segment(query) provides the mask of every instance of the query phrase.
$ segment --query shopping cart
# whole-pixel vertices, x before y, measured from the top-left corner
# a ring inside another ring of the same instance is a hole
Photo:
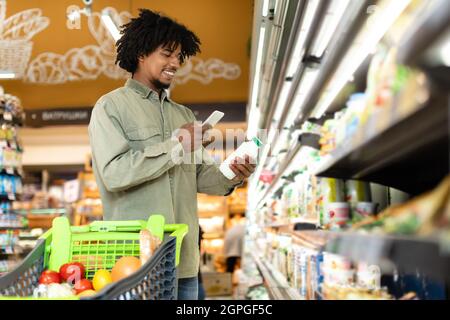
[[[86,278],[91,280],[97,270],[104,269],[111,270],[117,260],[123,256],[132,256],[139,257],[139,231],[146,228],[154,235],[161,239],[162,243],[150,259],[137,271],[128,277],[107,286],[93,296],[79,298],[94,300],[172,300],[177,298],[177,286],[176,267],[179,262],[182,241],[188,230],[188,226],[184,224],[166,224],[163,215],[152,215],[148,221],[96,221],[87,226],[71,227],[66,217],[61,217],[54,219],[52,228],[39,239],[36,247],[16,269],[0,278],[0,299],[32,299],[34,289],[39,285],[38,280],[41,272],[47,269],[58,271],[61,265],[70,262],[81,262],[86,268]]]

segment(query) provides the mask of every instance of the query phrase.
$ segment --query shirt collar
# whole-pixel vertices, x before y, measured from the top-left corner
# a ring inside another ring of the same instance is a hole
[[[126,81],[126,82],[125,86],[132,89],[146,99],[152,96],[157,99],[159,100],[159,96],[157,92],[138,81],[134,79],[130,78]],[[167,93],[164,89],[162,93],[163,100],[166,99],[173,104],[172,100],[167,97]]]

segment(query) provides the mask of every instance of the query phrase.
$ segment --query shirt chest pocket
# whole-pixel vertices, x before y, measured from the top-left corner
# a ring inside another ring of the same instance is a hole
[[[162,135],[159,129],[155,127],[142,127],[140,128],[134,128],[127,131],[126,134],[130,144],[133,149],[142,149],[146,147],[157,143],[162,142]]]

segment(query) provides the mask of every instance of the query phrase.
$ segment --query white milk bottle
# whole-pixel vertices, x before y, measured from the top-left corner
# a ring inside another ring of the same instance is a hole
[[[227,179],[232,180],[236,176],[234,172],[229,167],[232,161],[233,161],[238,157],[244,160],[247,154],[253,161],[257,161],[258,152],[259,148],[263,145],[261,141],[258,138],[254,137],[252,139],[243,143],[230,155],[227,158],[220,166],[220,170],[224,175]]]

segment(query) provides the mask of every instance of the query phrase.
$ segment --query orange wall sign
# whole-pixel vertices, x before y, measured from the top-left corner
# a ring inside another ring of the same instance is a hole
[[[22,79],[0,81],[6,92],[18,96],[26,109],[39,109],[93,106],[100,96],[123,85],[127,74],[115,66],[114,42],[100,21],[99,15],[104,8],[111,7],[115,21],[123,22],[137,14],[139,8],[147,8],[161,12],[184,24],[198,35],[202,41],[201,53],[190,62],[180,74],[171,93],[174,100],[185,104],[194,103],[247,102],[248,94],[249,56],[248,45],[251,34],[253,1],[247,0],[94,0],[92,7],[93,15],[89,18],[83,15],[73,23],[68,23],[67,14],[75,7],[84,8],[83,0],[0,0],[0,42],[0,69],[5,65],[25,61],[26,65]],[[17,58],[7,62],[6,48],[13,48]]]

